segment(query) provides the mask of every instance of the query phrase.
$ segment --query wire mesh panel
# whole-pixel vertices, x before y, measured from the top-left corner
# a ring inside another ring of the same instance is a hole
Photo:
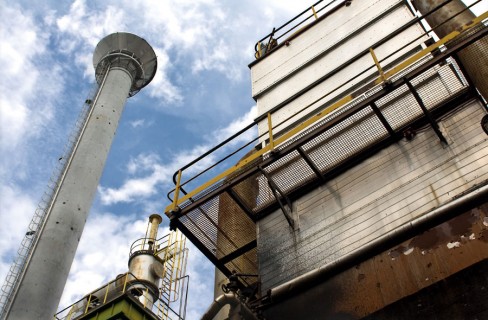
[[[255,225],[246,212],[226,193],[223,193],[210,199],[180,218],[180,221],[188,230],[204,247],[207,252],[212,255],[219,261],[223,261],[222,265],[225,265],[229,271],[234,271],[242,273],[249,273],[253,274],[257,272],[257,263],[256,252],[252,253],[253,247],[255,247],[256,235]],[[249,247],[248,252],[235,253],[245,247]],[[247,194],[253,190],[247,188]],[[241,184],[240,189],[245,188]]]
[[[304,149],[309,150],[310,157],[323,173],[333,168],[354,155],[361,150],[375,142],[385,137],[389,134],[369,107],[359,112],[354,116],[343,121],[333,129],[334,133],[326,132],[310,142],[304,145]]]
[[[462,67],[451,55],[456,50],[448,46],[435,55],[429,54],[393,76],[386,82],[376,85],[372,82],[354,92],[349,100],[339,108],[327,113],[328,104],[322,107],[325,116],[301,131],[293,131],[294,135],[258,156],[247,162],[236,171],[179,205],[180,210],[176,216],[179,221],[188,231],[217,266],[228,274],[234,271],[241,273],[255,273],[257,269],[256,250],[256,231],[253,223],[280,207],[286,198],[296,199],[309,186],[315,186],[339,173],[343,172],[359,161],[364,161],[368,156],[401,139],[405,131],[412,126],[431,131],[436,125],[436,121],[456,108],[461,102],[474,96],[467,77],[461,73]],[[467,40],[460,45],[466,45],[472,40]]]
[[[309,181],[315,179],[316,175],[310,167],[297,151],[294,151],[279,159],[266,168],[265,169],[276,184],[283,192],[287,193],[292,191],[299,186],[305,184]]]

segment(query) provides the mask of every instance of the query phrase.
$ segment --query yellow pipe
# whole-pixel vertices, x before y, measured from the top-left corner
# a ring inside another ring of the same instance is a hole
[[[124,284],[122,292],[125,293],[126,289],[126,287],[128,280],[129,273],[127,273],[124,281]]]
[[[144,299],[144,307],[145,309],[147,305],[148,293],[148,288],[146,287]]]
[[[73,305],[70,310],[67,316],[67,320],[71,320],[75,309],[75,305]],[[56,315],[55,317],[54,315],[54,319],[57,319]]]
[[[149,249],[154,253],[156,252],[157,248],[157,243],[156,245],[158,227],[162,221],[162,217],[160,215],[156,214],[152,214],[149,218],[148,228],[149,230],[149,235],[147,235],[147,230],[146,232],[146,236],[148,239]]]
[[[435,43],[422,50],[390,70],[383,74],[386,79],[387,79],[415,62],[447,42],[453,39],[464,31],[473,27],[488,17],[488,11],[487,11],[475,19],[470,24],[466,25],[462,28],[447,35]],[[260,150],[252,154],[235,165],[226,170],[190,192],[180,199],[174,201],[172,205],[166,207],[165,212],[167,214],[179,204],[194,196],[205,189],[241,168],[245,165],[271,150],[271,146],[269,144]],[[274,145],[278,145],[295,135],[312,124],[320,120],[328,114],[349,102],[354,98],[350,95],[344,97],[322,111],[301,123],[278,138],[274,141]],[[375,85],[379,84],[384,80],[380,75],[374,82]],[[321,100],[323,96],[312,103],[313,104]]]

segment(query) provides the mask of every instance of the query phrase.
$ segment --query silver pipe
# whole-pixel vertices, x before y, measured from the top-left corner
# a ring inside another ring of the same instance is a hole
[[[488,185],[484,185],[477,189],[440,207],[397,228],[385,235],[380,237],[340,258],[319,268],[315,269],[273,288],[268,292],[269,302],[274,303],[279,302],[319,284],[334,275],[354,265],[386,250],[397,244],[409,239],[420,232],[427,230],[453,218],[466,211],[485,203],[488,196]]]
[[[152,214],[149,218],[149,235],[146,235],[148,238],[149,245],[151,246],[151,249],[153,249],[152,247],[156,241],[157,237],[157,233],[159,226],[162,221],[162,217],[160,215],[156,214]]]
[[[234,313],[236,308],[240,307],[239,313],[243,320],[258,320],[255,314],[241,301],[239,299],[235,293],[232,292],[223,294],[216,298],[203,315],[201,320],[212,320],[216,316],[219,311],[227,305],[230,305],[229,317],[230,319],[230,315]]]
[[[474,84],[484,98],[488,99],[488,37],[484,37],[457,53],[460,60]],[[471,22],[477,16],[468,9],[465,3],[460,0],[452,0],[425,18],[431,27],[435,27],[434,32],[441,38]],[[412,4],[421,14],[425,14],[436,7],[444,3],[446,0],[412,0]],[[445,45],[449,46],[449,43]]]

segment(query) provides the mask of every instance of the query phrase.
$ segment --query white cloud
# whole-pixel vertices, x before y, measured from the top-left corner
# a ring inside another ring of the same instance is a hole
[[[155,161],[158,157],[154,154],[140,155],[137,158],[130,161],[127,166],[129,173],[141,172],[148,173],[141,177],[129,178],[118,188],[105,187],[101,186],[98,189],[102,203],[105,205],[110,205],[118,203],[141,202],[146,201],[147,198],[157,193],[158,187],[165,185],[167,186],[171,184],[173,174],[178,168],[189,162],[197,157],[208,149],[206,146],[199,146],[194,149],[189,151],[183,151],[177,155],[171,163],[162,164]],[[209,157],[194,167],[189,173],[199,170],[209,165],[213,161],[213,157]]]
[[[136,128],[144,126],[145,122],[145,120],[143,119],[139,119],[137,120],[131,121],[130,124],[133,128]]]
[[[142,214],[140,219],[132,215],[124,216],[116,215],[112,213],[104,212],[106,213],[94,213],[90,215],[78,247],[74,262],[70,270],[70,274],[60,304],[61,309],[73,303],[86,294],[96,289],[101,285],[115,278],[118,274],[127,272],[127,263],[130,245],[136,240],[144,236],[147,225],[147,221]]]
[[[111,33],[125,29],[125,13],[120,6],[114,6],[108,5],[101,10],[98,10],[94,8],[88,7],[85,0],[75,0],[72,4],[68,13],[56,19],[56,25],[59,33],[59,50],[66,54],[74,53],[76,57],[75,62],[85,68],[85,76],[94,79],[92,59],[93,50],[98,42],[105,36]]]
[[[0,11],[0,21],[2,21],[0,31],[0,40],[2,53],[0,57],[0,63],[2,67],[2,81],[0,81],[0,150],[4,152],[20,146],[26,137],[38,134],[42,121],[49,121],[52,116],[51,106],[47,104],[38,105],[36,110],[30,105],[33,101],[42,101],[41,97],[44,97],[51,92],[41,91],[46,79],[40,78],[39,65],[40,56],[45,52],[48,35],[42,32],[34,22],[31,16],[22,12],[19,8],[3,5]],[[49,79],[53,71],[48,72],[46,67],[46,74],[42,76]],[[33,95],[37,95],[37,99],[33,99]]]
[[[150,96],[156,98],[162,99],[166,102],[179,104],[183,101],[180,89],[171,82],[168,77],[168,71],[171,67],[170,60],[167,53],[163,50],[157,47],[153,47],[157,56],[158,64],[157,71],[152,81],[150,86],[148,87]]]
[[[101,186],[98,189],[102,203],[106,205],[109,205],[121,202],[130,202],[145,199],[155,194],[157,184],[166,179],[172,172],[163,166],[159,164],[159,157],[154,154],[142,154],[130,160],[127,166],[128,172],[133,175],[137,173],[141,173],[145,174],[149,171],[149,174],[142,177],[131,178],[126,180],[120,188],[109,188]]]
[[[166,172],[160,165],[152,166],[153,171],[150,175],[142,178],[128,179],[123,185],[123,186],[117,189],[100,187],[98,190],[101,196],[102,203],[108,205],[123,202],[130,202],[146,198],[155,194],[156,192],[156,184],[161,181],[162,177],[167,175],[161,173]]]
[[[0,214],[2,221],[0,228],[0,254],[1,258],[0,271],[0,282],[4,279],[11,261],[15,255],[21,240],[24,236],[31,217],[35,210],[37,199],[33,200],[30,195],[32,191],[20,187],[21,182],[32,177],[29,162],[35,147],[31,144],[49,132],[54,115],[53,102],[57,94],[62,90],[63,84],[60,67],[51,61],[50,54],[46,49],[49,42],[49,32],[43,29],[37,24],[29,11],[23,10],[15,5],[3,4],[0,13],[0,45],[2,52],[0,56],[0,64],[4,66],[2,70],[2,81],[0,81],[0,155]],[[29,181],[31,187],[35,188],[38,182]]]
[[[144,200],[157,193],[158,187],[167,186],[171,186],[172,182],[173,173],[181,167],[192,161],[211,148],[216,141],[220,142],[232,135],[253,121],[257,114],[257,107],[255,106],[243,116],[233,121],[226,127],[218,129],[209,135],[208,139],[208,144],[195,146],[192,150],[181,150],[176,154],[171,157],[172,162],[168,163],[162,163],[157,155],[153,154],[140,154],[135,158],[131,159],[127,165],[127,170],[129,174],[134,175],[137,173],[144,174],[143,176],[127,178],[120,188],[105,187],[101,186],[98,189],[102,203],[106,205]],[[224,156],[223,152],[228,151],[230,147],[236,146],[236,144],[248,142],[255,138],[257,133],[255,128],[247,131],[217,152],[208,156],[195,164],[185,171],[185,178],[204,169],[213,164],[218,156]]]
[[[155,154],[140,154],[135,158],[131,159],[127,165],[128,172],[131,174],[140,173],[149,170],[154,167],[158,165],[159,159],[159,157]]]
[[[234,51],[230,47],[231,44],[227,43],[222,39],[220,39],[215,46],[208,48],[204,48],[204,53],[195,59],[192,66],[192,72],[197,73],[206,70],[215,70],[223,74],[227,79],[235,81],[241,80],[242,76],[241,67],[232,63]]]
[[[27,230],[28,223],[36,207],[35,202],[21,190],[15,187],[4,185],[0,187],[0,205],[1,209],[0,238],[0,282],[4,280],[13,257],[14,257]]]
[[[257,105],[251,107],[249,111],[244,115],[233,121],[225,127],[217,130],[211,133],[212,139],[210,140],[221,142],[219,141],[223,141],[248,125],[252,123],[257,116]],[[255,128],[247,131],[234,140],[231,144],[232,145],[239,143],[247,142],[257,137],[257,129]]]
[[[60,309],[65,308],[77,301],[90,292],[111,281],[118,275],[128,271],[127,264],[131,244],[136,240],[144,236],[147,226],[147,218],[142,215],[138,217],[134,215],[122,216],[107,212],[91,214],[80,242],[60,304]],[[190,276],[190,290],[188,299],[187,320],[199,319],[200,315],[213,299],[207,292],[212,290],[213,278],[205,275],[213,272],[213,267],[206,263],[206,258],[187,240],[189,251],[187,272]],[[160,227],[158,234],[162,237],[168,233],[170,229]]]
[[[0,227],[0,281],[4,279],[11,255],[15,252],[36,204],[29,195],[46,182],[37,180],[40,171],[50,171],[46,163],[38,161],[46,150],[40,150],[59,142],[52,132],[60,132],[65,120],[52,106],[61,108],[72,104],[82,81],[78,70],[82,67],[85,76],[93,80],[92,51],[103,36],[118,31],[128,31],[147,39],[158,55],[158,71],[151,85],[143,91],[153,99],[170,105],[168,109],[188,103],[187,93],[194,93],[195,88],[187,86],[192,77],[215,72],[224,79],[218,83],[200,83],[209,93],[213,84],[226,88],[228,80],[241,81],[248,70],[246,65],[252,58],[256,31],[260,37],[273,28],[267,26],[277,25],[303,9],[296,1],[249,2],[245,3],[210,0],[141,0],[103,1],[75,0],[70,4],[33,2],[28,8],[6,2],[0,11],[0,44],[2,51],[3,79],[0,83],[0,151],[3,156],[0,165],[0,192],[2,223]],[[190,137],[188,143],[174,150],[170,160],[162,161],[153,147],[141,146],[137,150],[140,155],[131,154],[132,150],[123,150],[133,159],[127,164],[125,180],[117,187],[106,185],[100,187],[101,202],[105,205],[131,203],[136,205],[124,207],[118,213],[92,212],[85,229],[61,304],[69,304],[119,273],[126,272],[128,245],[143,234],[146,226],[145,213],[161,209],[161,198],[172,185],[172,175],[175,170],[202,154],[215,144],[249,123],[255,115],[251,111],[231,123],[204,136],[197,146]],[[213,268],[205,257],[192,246],[188,265],[191,276],[188,319],[197,319],[212,300]],[[216,157],[208,157],[186,173],[191,174],[209,165]],[[131,127],[140,129],[163,120],[159,119],[141,122],[133,121]],[[185,110],[181,117],[196,116]],[[126,211],[138,210],[140,217]],[[61,68],[62,60],[71,62]],[[295,11],[291,6],[300,7]]]

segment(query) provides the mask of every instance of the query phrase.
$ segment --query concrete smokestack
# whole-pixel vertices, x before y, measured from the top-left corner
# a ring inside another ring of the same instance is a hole
[[[143,39],[128,33],[115,33],[104,38],[97,46],[94,53],[93,61],[99,88],[93,100],[89,113],[66,166],[59,179],[58,186],[49,205],[44,223],[38,231],[38,237],[27,257],[25,266],[12,287],[9,302],[2,313],[9,319],[51,319],[56,311],[85,224],[120,117],[127,99],[149,83],[154,77],[157,66],[156,56],[150,45]]]
[[[460,61],[464,66],[469,76],[484,98],[488,100],[488,38],[484,37],[459,52],[458,55]],[[471,22],[476,17],[461,0],[453,0],[427,16],[426,20],[440,38],[444,37],[453,31]],[[446,0],[412,0],[414,7],[423,15],[446,2]]]

